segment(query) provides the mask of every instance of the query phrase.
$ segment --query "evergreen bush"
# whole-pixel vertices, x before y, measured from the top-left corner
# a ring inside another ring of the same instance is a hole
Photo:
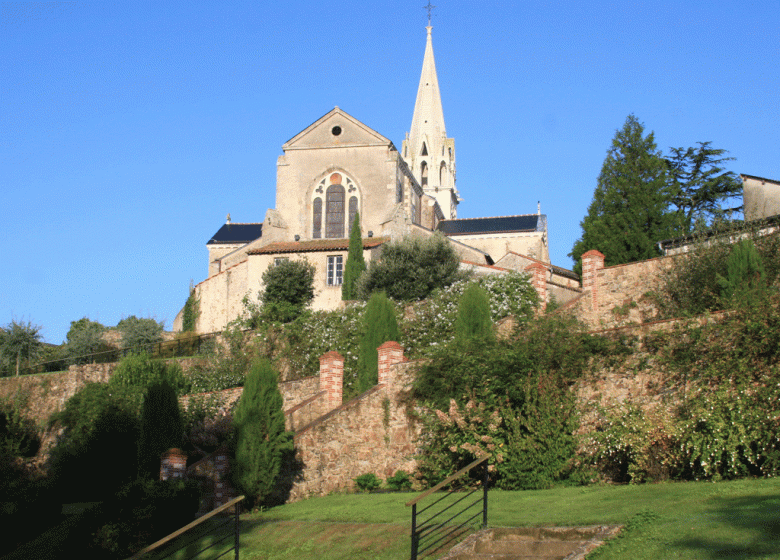
[[[458,312],[455,324],[455,335],[457,339],[462,341],[469,340],[481,341],[490,339],[494,336],[488,294],[478,283],[470,283],[461,296],[458,307]]]
[[[344,270],[342,289],[342,300],[353,300],[358,299],[357,295],[356,284],[358,278],[366,269],[366,265],[363,253],[362,237],[360,224],[359,213],[356,213],[350,231],[350,239],[347,259]]]
[[[358,392],[364,392],[378,383],[378,357],[377,348],[387,341],[397,341],[401,339],[396,318],[394,305],[382,291],[372,294],[366,307],[362,322],[363,326],[363,331],[360,342],[357,367],[358,383]]]
[[[278,387],[277,374],[269,360],[260,360],[254,364],[247,377],[243,392],[234,414],[234,425],[235,435],[232,474],[234,483],[247,498],[250,505],[263,504],[272,493],[278,478],[285,453],[293,450],[292,433],[285,431],[285,421],[282,397]]]
[[[742,239],[733,246],[726,262],[726,276],[717,275],[717,280],[720,287],[720,296],[723,301],[727,302],[726,306],[731,306],[738,302],[745,303],[754,302],[766,286],[766,278],[762,260],[751,239]]]
[[[394,301],[411,301],[422,300],[438,288],[445,288],[463,277],[458,271],[460,259],[449,241],[440,232],[426,238],[411,235],[396,243],[388,243],[383,246],[380,259],[371,261],[365,273],[361,275],[357,284],[357,294],[360,299],[367,300],[373,292],[383,291]]]
[[[261,320],[275,322],[288,323],[300,315],[310,304],[315,295],[313,286],[315,271],[315,267],[306,260],[284,259],[278,262],[270,264],[268,268],[262,275],[263,290],[260,294],[260,300],[263,306],[261,310]]]
[[[159,477],[161,455],[166,451],[172,448],[181,446],[183,440],[184,428],[181,411],[176,392],[166,379],[149,385],[146,390],[142,405],[140,423],[140,434],[138,446],[139,477],[155,479]]]

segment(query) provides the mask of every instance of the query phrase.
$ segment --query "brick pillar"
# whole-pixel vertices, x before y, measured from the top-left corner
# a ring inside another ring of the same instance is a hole
[[[220,507],[228,502],[235,497],[235,492],[229,482],[230,464],[227,449],[221,448],[213,455],[214,465],[214,469],[218,475],[214,481],[214,508]]]
[[[343,378],[344,359],[338,352],[331,351],[324,354],[320,357],[320,378],[319,382],[320,390],[327,390],[327,400],[331,409],[338,407],[342,404]]]
[[[582,255],[582,289],[591,291],[591,304],[594,312],[598,310],[599,292],[598,271],[604,268],[605,256],[600,252],[596,250],[590,250]]]
[[[540,304],[540,309],[542,312],[546,308],[547,300],[547,283],[546,279],[547,267],[540,263],[534,263],[523,269],[531,275],[532,284],[537,293]]]
[[[378,384],[392,385],[392,374],[393,366],[404,361],[404,351],[400,344],[394,341],[387,341],[378,348]]]
[[[172,448],[162,454],[161,459],[160,480],[166,480],[174,478],[185,478],[187,457],[180,449],[176,448]]]

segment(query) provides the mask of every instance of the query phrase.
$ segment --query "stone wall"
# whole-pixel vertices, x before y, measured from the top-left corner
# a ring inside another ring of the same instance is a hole
[[[604,254],[594,250],[583,254],[582,297],[573,301],[569,308],[573,310],[577,316],[592,328],[608,328],[651,321],[657,316],[658,311],[652,294],[661,286],[663,272],[669,269],[676,257],[661,257],[643,261],[608,267],[604,267]]]
[[[4,378],[0,379],[0,398],[7,399],[17,397],[26,400],[26,415],[40,425],[45,424],[51,414],[63,409],[65,402],[89,382],[107,382],[116,367],[116,363],[71,365],[68,372],[47,373]]]
[[[295,433],[295,445],[304,470],[292,489],[290,499],[295,500],[353,488],[355,477],[368,473],[375,473],[384,479],[399,470],[413,471],[415,467],[413,456],[416,451],[416,444],[420,428],[410,420],[403,395],[411,380],[409,363],[404,362],[403,351],[396,342],[388,342],[379,348],[380,362],[379,384],[365,393],[340,406]]]

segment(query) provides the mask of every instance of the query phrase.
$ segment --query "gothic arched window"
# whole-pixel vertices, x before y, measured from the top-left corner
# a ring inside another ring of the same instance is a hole
[[[446,182],[446,165],[444,161],[442,161],[440,166],[439,173],[439,184],[440,186],[444,186]]]
[[[318,197],[313,200],[313,220],[312,237],[316,239],[322,237],[321,233],[322,225],[322,199]]]
[[[326,191],[326,238],[344,238],[345,206],[345,188],[340,184],[331,184]]]
[[[427,186],[428,184],[428,169],[427,164],[424,160],[421,164],[421,179],[420,183],[423,188]]]

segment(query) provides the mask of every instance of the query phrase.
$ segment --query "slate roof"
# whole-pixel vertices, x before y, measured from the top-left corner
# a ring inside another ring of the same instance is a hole
[[[284,242],[272,243],[266,246],[248,251],[247,254],[251,255],[285,253],[310,252],[348,250],[349,246],[349,238],[343,239],[325,239],[297,242]],[[376,238],[364,238],[362,241],[364,249],[376,247],[388,241],[390,238],[382,237]]]
[[[229,223],[223,225],[212,237],[206,244],[227,244],[246,243],[262,237],[262,223]]]
[[[543,215],[532,214],[526,215],[446,220],[439,222],[437,229],[448,236],[511,232],[528,232],[543,231]]]

